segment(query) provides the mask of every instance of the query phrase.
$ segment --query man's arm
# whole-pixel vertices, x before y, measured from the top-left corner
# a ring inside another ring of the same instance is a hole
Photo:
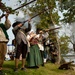
[[[8,29],[11,27],[11,23],[9,19],[8,18],[9,14],[7,13],[5,16],[5,20],[6,18],[5,23],[5,28]]]
[[[30,23],[31,19],[29,19],[28,22],[28,28],[25,29],[26,33],[27,32],[31,30],[31,24]]]
[[[12,31],[16,36],[16,34],[18,30],[18,28],[19,30],[21,26],[23,26],[21,22],[20,24],[16,25],[12,30]]]

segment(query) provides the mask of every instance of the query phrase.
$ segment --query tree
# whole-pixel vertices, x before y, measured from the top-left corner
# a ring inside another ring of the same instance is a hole
[[[31,7],[29,7],[29,9],[32,13],[30,14],[33,15],[39,13],[42,11],[44,12],[42,13],[39,15],[38,15],[40,19],[39,23],[37,23],[36,28],[39,28],[44,30],[52,27],[55,27],[55,24],[58,24],[59,26],[59,20],[60,16],[58,14],[57,5],[56,4],[56,0],[39,0]],[[56,36],[56,39],[55,37],[54,42],[55,40],[58,48],[59,54],[59,58],[58,63],[60,63],[60,46],[59,48],[60,44],[59,46],[58,42],[57,38],[58,38],[56,34],[53,35],[52,33],[53,37]],[[47,9],[49,10],[46,10]],[[50,33],[50,32],[49,31],[49,33]]]
[[[71,32],[70,38],[71,36],[70,41],[73,45],[74,52],[75,50],[75,40],[74,42],[75,36],[75,32],[74,34],[75,30],[74,28],[75,20],[75,0],[62,0],[59,2],[60,6],[59,5],[60,9],[63,13],[64,19],[63,17],[62,22],[66,23],[70,23],[68,24],[72,27]]]
[[[1,14],[0,19],[4,16],[4,12],[7,12],[12,11],[12,8],[7,6],[3,3],[2,4],[2,0],[0,0],[0,9],[2,12],[2,16]]]

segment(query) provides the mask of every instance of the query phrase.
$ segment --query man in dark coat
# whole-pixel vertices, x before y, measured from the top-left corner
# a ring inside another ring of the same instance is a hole
[[[16,45],[15,50],[16,50],[15,63],[15,70],[13,71],[18,71],[18,66],[20,54],[22,54],[22,66],[21,70],[25,70],[25,63],[27,51],[29,51],[28,42],[26,38],[26,33],[31,30],[30,19],[28,21],[28,28],[25,27],[22,22],[15,22],[13,25],[13,30],[12,30],[15,36]]]

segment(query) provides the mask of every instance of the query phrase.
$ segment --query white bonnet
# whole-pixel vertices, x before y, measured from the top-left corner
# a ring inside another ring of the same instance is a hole
[[[29,35],[32,31],[33,32],[35,31],[32,29],[28,32]]]

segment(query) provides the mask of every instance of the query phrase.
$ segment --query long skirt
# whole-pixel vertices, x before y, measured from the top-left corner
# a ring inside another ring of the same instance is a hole
[[[38,45],[33,45],[30,47],[30,51],[27,56],[27,63],[28,67],[32,67],[42,65],[42,59],[40,51]]]

